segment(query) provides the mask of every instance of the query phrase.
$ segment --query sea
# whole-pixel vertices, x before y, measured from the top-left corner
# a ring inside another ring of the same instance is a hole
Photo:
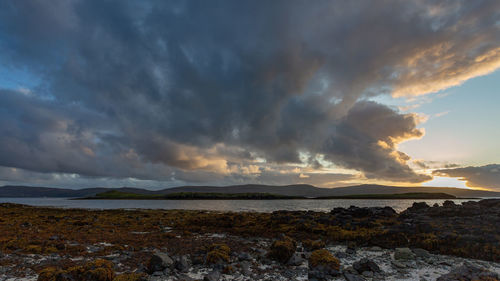
[[[415,202],[425,202],[430,205],[436,204],[441,205],[446,200],[424,200],[392,199],[388,200],[372,199],[298,199],[268,200],[73,200],[70,198],[0,198],[0,203],[14,203],[35,206],[41,206],[63,208],[98,209],[160,209],[169,210],[173,209],[194,210],[226,211],[239,212],[271,212],[279,210],[304,211],[316,211],[327,212],[336,207],[340,207],[347,208],[351,206],[364,207],[381,207],[388,206],[399,212],[403,211],[409,207]],[[481,199],[452,199],[457,204],[467,201],[477,201]]]

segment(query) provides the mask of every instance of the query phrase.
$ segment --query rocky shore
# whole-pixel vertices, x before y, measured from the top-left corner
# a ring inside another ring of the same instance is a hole
[[[500,200],[491,199],[457,205],[449,200],[441,206],[429,206],[424,203],[416,203],[410,208],[398,214],[392,208],[335,208],[330,213],[290,211],[281,211],[270,213],[229,213],[194,211],[128,210],[95,211],[72,209],[41,208],[10,204],[0,204],[0,280],[118,280],[371,280],[500,280]]]

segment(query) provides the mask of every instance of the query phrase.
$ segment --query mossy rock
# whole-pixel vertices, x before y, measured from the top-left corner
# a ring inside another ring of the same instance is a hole
[[[113,269],[113,265],[110,261],[99,259],[89,262],[81,266],[77,266],[71,267],[66,270],[59,269],[51,267],[44,269],[40,272],[38,277],[38,281],[59,281],[70,280],[93,281],[113,281],[115,274]]]
[[[229,262],[230,248],[225,244],[214,244],[210,246],[209,246],[208,250],[209,250],[206,257],[206,263],[209,264],[214,264],[225,263]]]
[[[328,269],[332,269],[338,271],[340,267],[340,263],[338,259],[333,256],[327,249],[320,249],[312,252],[310,257],[309,260],[309,267],[312,268],[320,267],[320,266]]]
[[[65,272],[61,270],[54,267],[48,267],[39,272],[38,281],[56,281],[57,277],[61,275],[61,274]]]
[[[125,273],[117,276],[112,280],[115,281],[142,281],[147,279],[147,277],[145,274],[139,273]]]
[[[313,240],[307,239],[303,241],[302,240],[302,244],[305,249],[309,251],[311,251],[323,248],[325,247],[325,242],[324,242],[321,240]]]
[[[288,237],[285,236],[283,239],[274,241],[270,248],[269,252],[268,257],[272,259],[282,263],[286,263],[292,256],[295,252],[296,248],[296,242],[292,239]]]

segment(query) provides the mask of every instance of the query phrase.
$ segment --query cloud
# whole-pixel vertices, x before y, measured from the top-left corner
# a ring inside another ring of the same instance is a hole
[[[0,62],[8,68],[25,70],[42,81],[25,96],[14,90],[1,90],[0,95],[0,165],[37,172],[78,174],[83,176],[117,178],[131,177],[146,180],[200,182],[231,182],[249,178],[257,181],[266,179],[265,167],[273,164],[319,167],[318,156],[342,167],[362,172],[367,178],[418,183],[430,178],[417,173],[407,165],[409,157],[397,149],[397,144],[405,140],[423,137],[423,130],[416,127],[420,119],[414,114],[402,114],[384,105],[365,101],[375,95],[411,96],[425,94],[456,85],[472,77],[485,74],[499,67],[500,30],[494,24],[499,18],[500,3],[496,1],[435,3],[431,1],[390,1],[371,3],[336,1],[317,1],[313,4],[300,1],[212,1],[208,2],[172,1],[134,3],[119,1],[73,1],[47,3],[40,1],[3,1],[0,6]]]
[[[452,111],[447,110],[449,111],[445,111],[434,114],[433,117],[436,118],[444,116],[450,113]]]
[[[372,102],[358,102],[339,123],[334,134],[327,139],[323,148],[326,158],[345,167],[363,171],[367,178],[376,178],[396,181],[419,182],[430,180],[429,176],[415,173],[406,163],[411,157],[396,150],[397,144],[405,140],[423,137],[424,131],[416,128],[418,117],[413,114],[400,114],[385,106]]]
[[[500,164],[489,164],[489,165],[474,167],[476,166],[471,166],[460,168],[441,169],[433,172],[433,174],[437,176],[456,177],[466,181],[466,185],[470,187],[474,187],[494,189],[500,190]]]

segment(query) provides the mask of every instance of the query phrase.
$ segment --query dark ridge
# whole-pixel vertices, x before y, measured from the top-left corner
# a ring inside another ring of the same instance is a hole
[[[24,186],[6,186],[0,187],[0,197],[66,197],[70,198],[89,197],[108,191],[116,191],[148,195],[165,195],[173,193],[191,192],[236,194],[241,193],[266,193],[285,196],[314,197],[347,196],[345,195],[382,194],[421,193],[444,193],[455,196],[459,198],[496,197],[500,197],[500,192],[477,190],[443,187],[405,187],[374,185],[362,185],[334,188],[320,188],[310,185],[303,184],[280,186],[249,184],[244,185],[224,186],[185,186],[155,190],[125,187],[119,188],[104,188],[102,187],[78,189]]]

